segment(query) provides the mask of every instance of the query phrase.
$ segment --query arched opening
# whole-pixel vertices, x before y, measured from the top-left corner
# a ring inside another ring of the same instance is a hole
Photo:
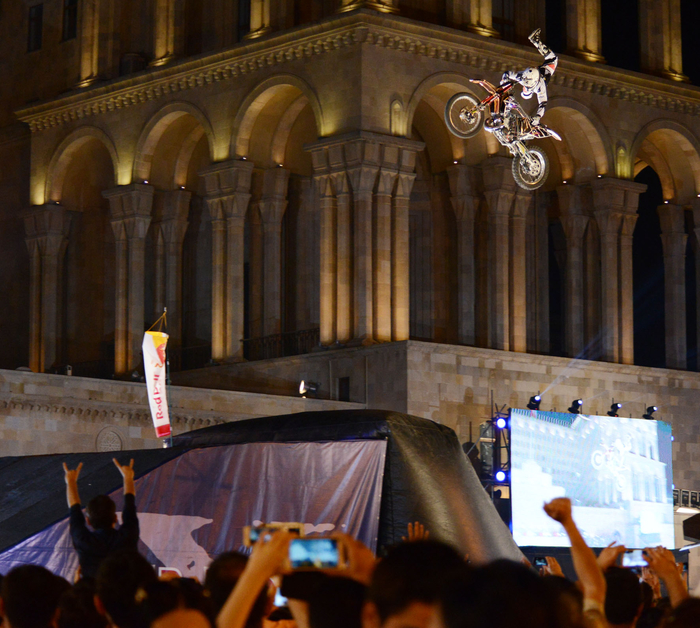
[[[61,363],[72,365],[74,375],[112,377],[114,361],[114,321],[115,302],[114,237],[110,223],[109,202],[101,196],[103,191],[113,187],[115,175],[112,157],[104,143],[95,137],[83,137],[66,149],[70,152],[69,160],[61,164],[60,188],[55,187],[53,193],[58,195],[63,206],[71,212],[70,231],[64,261],[65,266],[61,313],[62,341],[58,351]]]
[[[147,124],[138,145],[134,162],[134,180],[154,187],[152,218],[146,241],[145,306],[146,323],[150,324],[158,318],[166,307],[168,311],[170,362],[173,371],[197,368],[207,364],[211,356],[211,219],[203,201],[205,191],[198,172],[210,164],[212,134],[209,123],[199,111],[188,105],[175,103],[162,110]]]
[[[314,93],[297,79],[287,84],[284,77],[278,77],[260,86],[247,98],[235,119],[232,151],[239,159],[244,158],[254,164],[251,187],[251,197],[245,225],[244,282],[244,315],[245,355],[249,360],[307,352],[317,343],[320,320],[319,270],[320,242],[319,222],[314,215],[315,195],[311,154],[304,149],[304,145],[316,141],[320,134],[320,109]]]
[[[666,365],[665,340],[665,320],[664,265],[661,229],[657,208],[663,201],[661,180],[652,168],[646,166],[635,178],[635,182],[647,184],[647,191],[639,197],[638,217],[634,232],[633,243],[634,324],[634,355],[636,364],[645,366],[662,367]]]

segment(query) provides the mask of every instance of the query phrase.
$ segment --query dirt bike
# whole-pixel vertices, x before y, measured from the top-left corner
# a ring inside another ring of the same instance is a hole
[[[549,162],[546,154],[540,147],[527,145],[525,141],[550,137],[562,141],[556,132],[542,124],[533,125],[530,118],[515,99],[509,93],[517,83],[509,81],[496,87],[487,81],[473,79],[469,81],[479,85],[489,93],[480,103],[474,96],[465,92],[455,94],[448,102],[445,109],[445,121],[451,133],[462,139],[468,139],[478,134],[482,127],[495,136],[499,143],[508,148],[514,158],[512,164],[512,173],[517,184],[528,191],[539,188],[545,181],[549,172]]]

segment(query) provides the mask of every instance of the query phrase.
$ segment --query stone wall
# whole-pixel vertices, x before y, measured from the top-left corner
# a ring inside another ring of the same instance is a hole
[[[161,442],[155,437],[146,395],[145,384],[32,373],[19,371],[0,370],[0,456],[6,456],[141,449],[161,446]],[[365,405],[286,396],[187,388],[170,386],[168,392],[174,435],[217,423],[314,410],[359,409]]]
[[[500,407],[524,408],[530,397],[538,392],[543,395],[541,409],[566,412],[572,401],[579,397],[584,400],[583,413],[605,415],[614,400],[623,404],[620,415],[640,418],[649,404],[659,406],[657,417],[672,424],[674,432],[674,476],[676,487],[700,490],[700,423],[697,406],[700,395],[700,373],[598,362],[415,341],[351,349],[341,349],[284,359],[245,363],[179,374],[177,382],[184,385],[223,387],[248,385],[257,391],[290,395],[304,377],[320,383],[319,395],[325,398],[337,398],[337,378],[350,375],[350,400],[367,404],[368,408],[390,409],[434,420],[455,429],[461,441],[469,440],[469,422],[476,437],[479,423],[491,416],[492,402]]]

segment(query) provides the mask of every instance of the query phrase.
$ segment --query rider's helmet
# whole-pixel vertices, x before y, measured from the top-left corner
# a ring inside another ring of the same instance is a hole
[[[522,77],[519,81],[524,88],[523,93],[524,96],[529,97],[534,89],[537,85],[540,79],[540,71],[536,68],[528,68],[522,72]]]

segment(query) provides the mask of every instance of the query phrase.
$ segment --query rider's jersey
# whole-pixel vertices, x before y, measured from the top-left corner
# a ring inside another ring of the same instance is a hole
[[[522,84],[524,72],[532,68],[518,72],[507,70],[503,75],[501,83],[507,80],[512,80],[521,83],[522,87],[522,97],[529,100],[533,94],[536,95],[538,102],[538,107],[535,115],[541,118],[544,114],[547,104],[547,85],[551,77],[557,68],[558,60],[558,56],[548,49],[542,65],[534,69],[538,71],[540,77],[534,87],[529,88]]]

